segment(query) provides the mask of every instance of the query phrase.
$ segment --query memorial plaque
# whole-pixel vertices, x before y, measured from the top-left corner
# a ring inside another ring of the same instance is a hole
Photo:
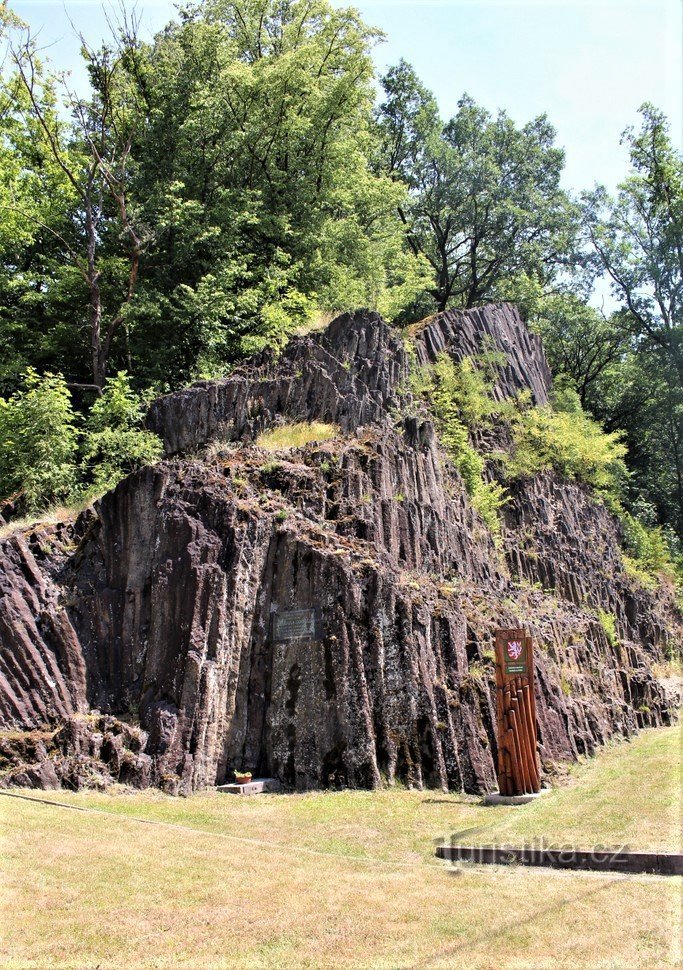
[[[300,639],[316,641],[321,639],[320,630],[320,618],[319,611],[315,608],[278,612],[272,615],[272,641],[286,641]]]

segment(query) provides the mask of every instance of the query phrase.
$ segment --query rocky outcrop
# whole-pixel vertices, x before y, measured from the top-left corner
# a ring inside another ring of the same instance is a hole
[[[324,333],[292,340],[277,359],[273,350],[266,350],[223,380],[200,382],[185,390],[161,397],[149,408],[148,427],[162,438],[168,454],[189,453],[214,439],[250,441],[275,422],[285,420],[318,421],[338,424],[344,433],[352,433],[364,425],[382,423],[390,409],[398,404],[397,394],[408,373],[408,357],[399,333],[386,325],[376,313],[367,312],[362,315],[363,325],[359,326],[357,316],[345,314],[333,321]]]
[[[9,787],[32,787],[46,789],[68,788],[74,790],[85,788],[107,788],[114,779],[133,787],[144,788],[150,786],[153,760],[143,751],[148,735],[137,726],[123,722],[111,715],[69,715],[58,728],[48,728],[0,733],[0,769],[3,785]]]
[[[322,334],[292,340],[278,358],[268,349],[222,380],[198,383],[185,390],[161,397],[149,408],[148,427],[163,439],[167,454],[188,453],[215,439],[250,441],[275,422],[283,420],[318,421],[338,424],[344,433],[355,433],[360,426],[384,423],[388,413],[397,408],[411,364],[401,333],[386,325],[376,312],[340,315]],[[448,311],[428,319],[414,335],[419,364],[431,363],[445,349],[457,360],[493,348],[506,356],[494,393],[501,399],[530,388],[535,403],[547,404],[550,373],[539,338],[529,333],[518,314],[510,305],[502,304],[469,311]]]
[[[637,588],[622,567],[616,523],[581,487],[547,477],[516,485],[505,513],[502,549],[494,543],[443,452],[428,415],[402,408],[411,361],[401,335],[370,313],[339,317],[323,334],[293,340],[278,360],[264,353],[223,381],[203,383],[155,402],[148,422],[164,439],[169,458],[130,476],[71,524],[27,530],[0,541],[0,718],[5,728],[5,777],[15,783],[101,784],[107,778],[183,792],[225,781],[236,766],[277,777],[297,789],[334,785],[377,786],[385,780],[479,792],[494,785],[495,747],[492,639],[494,627],[525,623],[537,639],[537,701],[544,770],[644,725],[669,723],[673,703],[651,671],[678,631],[671,599]],[[542,351],[510,306],[433,317],[414,336],[417,361],[433,360],[442,349],[461,357],[491,344],[508,354],[497,392],[508,396],[528,385],[538,403],[548,399],[549,375]],[[273,456],[255,446],[256,434],[280,421],[335,422],[339,437]],[[289,610],[317,610],[317,634],[307,639],[277,639],[272,617]],[[65,739],[22,760],[21,739],[49,724]],[[596,608],[615,616],[618,639],[602,626]]]
[[[495,350],[505,358],[492,393],[499,400],[504,400],[521,391],[530,390],[533,403],[537,405],[548,404],[551,375],[539,337],[533,334],[527,329],[516,310],[510,304],[499,304],[469,311],[451,310],[438,314],[419,325],[414,337],[419,364],[433,363],[441,352],[447,352],[456,360],[476,356],[487,350]]]

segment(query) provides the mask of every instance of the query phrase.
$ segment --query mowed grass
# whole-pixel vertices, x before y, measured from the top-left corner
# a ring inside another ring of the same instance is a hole
[[[450,867],[434,859],[434,840],[459,832],[461,842],[518,842],[523,839],[591,847],[597,843],[680,851],[680,729],[646,731],[631,743],[612,745],[572,771],[569,781],[534,804],[515,808],[483,808],[476,798],[432,792],[347,792],[238,798],[209,792],[178,800],[156,793],[45,793],[45,798],[88,809],[84,812],[1,796],[3,838],[3,967],[298,967],[302,966],[419,967],[633,968],[678,966],[680,962],[680,878],[565,873],[512,867]]]

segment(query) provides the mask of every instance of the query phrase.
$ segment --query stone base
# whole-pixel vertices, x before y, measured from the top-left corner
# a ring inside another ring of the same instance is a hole
[[[548,789],[542,789],[537,793],[530,793],[513,796],[503,796],[499,792],[489,793],[484,796],[483,804],[488,805],[520,805],[529,803],[534,801],[541,797]]]
[[[255,779],[246,784],[238,784],[234,783],[217,786],[216,791],[223,793],[249,796],[264,793],[281,791],[282,787],[279,781],[275,779],[268,778],[266,779]]]

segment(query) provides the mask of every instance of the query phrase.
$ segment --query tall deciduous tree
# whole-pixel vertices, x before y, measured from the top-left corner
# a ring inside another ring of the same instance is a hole
[[[324,0],[206,0],[189,6],[149,46],[138,41],[134,24],[124,23],[110,45],[94,52],[82,41],[92,89],[86,98],[73,96],[41,62],[31,37],[22,34],[14,47],[15,76],[5,85],[13,100],[0,147],[0,204],[5,184],[11,191],[7,203],[25,233],[0,234],[0,285],[6,306],[16,307],[0,330],[0,366],[9,387],[26,363],[57,367],[75,383],[101,390],[108,373],[124,367],[137,383],[177,383],[223,371],[229,362],[268,344],[277,346],[319,309],[338,310],[369,304],[392,316],[425,285],[425,264],[407,249],[396,209],[406,188],[372,169],[373,42],[379,37],[353,10],[336,9]],[[10,360],[19,322],[21,367]],[[9,144],[6,166],[1,154]]]
[[[434,100],[404,61],[382,79],[386,98],[379,110],[378,123],[383,143],[383,163],[386,171],[409,186],[409,197],[400,210],[412,251],[425,257],[432,268],[433,282],[430,291],[439,310],[449,306],[470,307],[495,296],[500,284],[522,273],[547,285],[570,260],[575,212],[560,184],[564,153],[554,145],[555,131],[543,115],[519,129],[503,111],[494,117],[466,95],[460,100],[457,114],[444,125],[439,121]]]
[[[611,282],[613,293],[622,306],[617,320],[623,332],[631,337],[632,350],[621,368],[610,369],[611,382],[604,382],[605,398],[618,413],[630,404],[631,417],[624,420],[631,450],[631,464],[642,495],[657,509],[661,521],[672,522],[683,536],[683,158],[671,144],[666,117],[649,103],[641,107],[641,129],[628,128],[622,136],[630,151],[631,170],[612,199],[602,186],[583,196],[584,224],[597,270],[605,273]]]
[[[683,385],[683,156],[671,145],[665,116],[650,104],[641,106],[642,122],[640,132],[627,128],[623,137],[630,150],[631,171],[619,188],[615,198],[610,198],[604,186],[584,195],[584,223],[589,241],[594,250],[597,265],[610,279],[614,294],[626,311],[631,329],[639,338],[661,349],[668,358],[680,384]]]
[[[88,99],[78,98],[70,92],[64,81],[47,72],[41,63],[34,38],[25,30],[12,48],[16,98],[13,112],[36,157],[49,160],[49,168],[57,173],[62,191],[61,210],[54,218],[32,219],[49,239],[61,268],[54,280],[42,279],[46,298],[67,283],[72,299],[71,313],[87,322],[91,387],[100,391],[105,383],[113,340],[124,326],[136,289],[140,260],[145,243],[144,232],[137,223],[129,196],[132,144],[139,115],[134,94],[121,69],[122,52],[105,47],[95,52],[82,43],[93,92]],[[59,101],[70,113],[72,123],[66,123]],[[67,279],[74,275],[80,279],[80,288]],[[20,207],[9,205],[19,219],[22,214]],[[48,211],[51,206],[50,200],[44,200]]]
[[[366,303],[390,309],[411,297],[422,286],[421,263],[405,250],[395,208],[405,189],[371,170],[373,78],[371,47],[379,34],[365,25],[354,10],[333,8],[326,0],[209,0],[183,10],[179,23],[169,25],[150,48],[131,51],[128,65],[146,104],[145,136],[140,149],[139,195],[144,198],[148,221],[156,226],[157,242],[145,262],[144,303],[140,306],[138,335],[146,341],[162,317],[166,327],[155,347],[166,371],[176,379],[195,371],[221,369],[227,361],[268,343],[279,344],[318,307],[337,310]]]

